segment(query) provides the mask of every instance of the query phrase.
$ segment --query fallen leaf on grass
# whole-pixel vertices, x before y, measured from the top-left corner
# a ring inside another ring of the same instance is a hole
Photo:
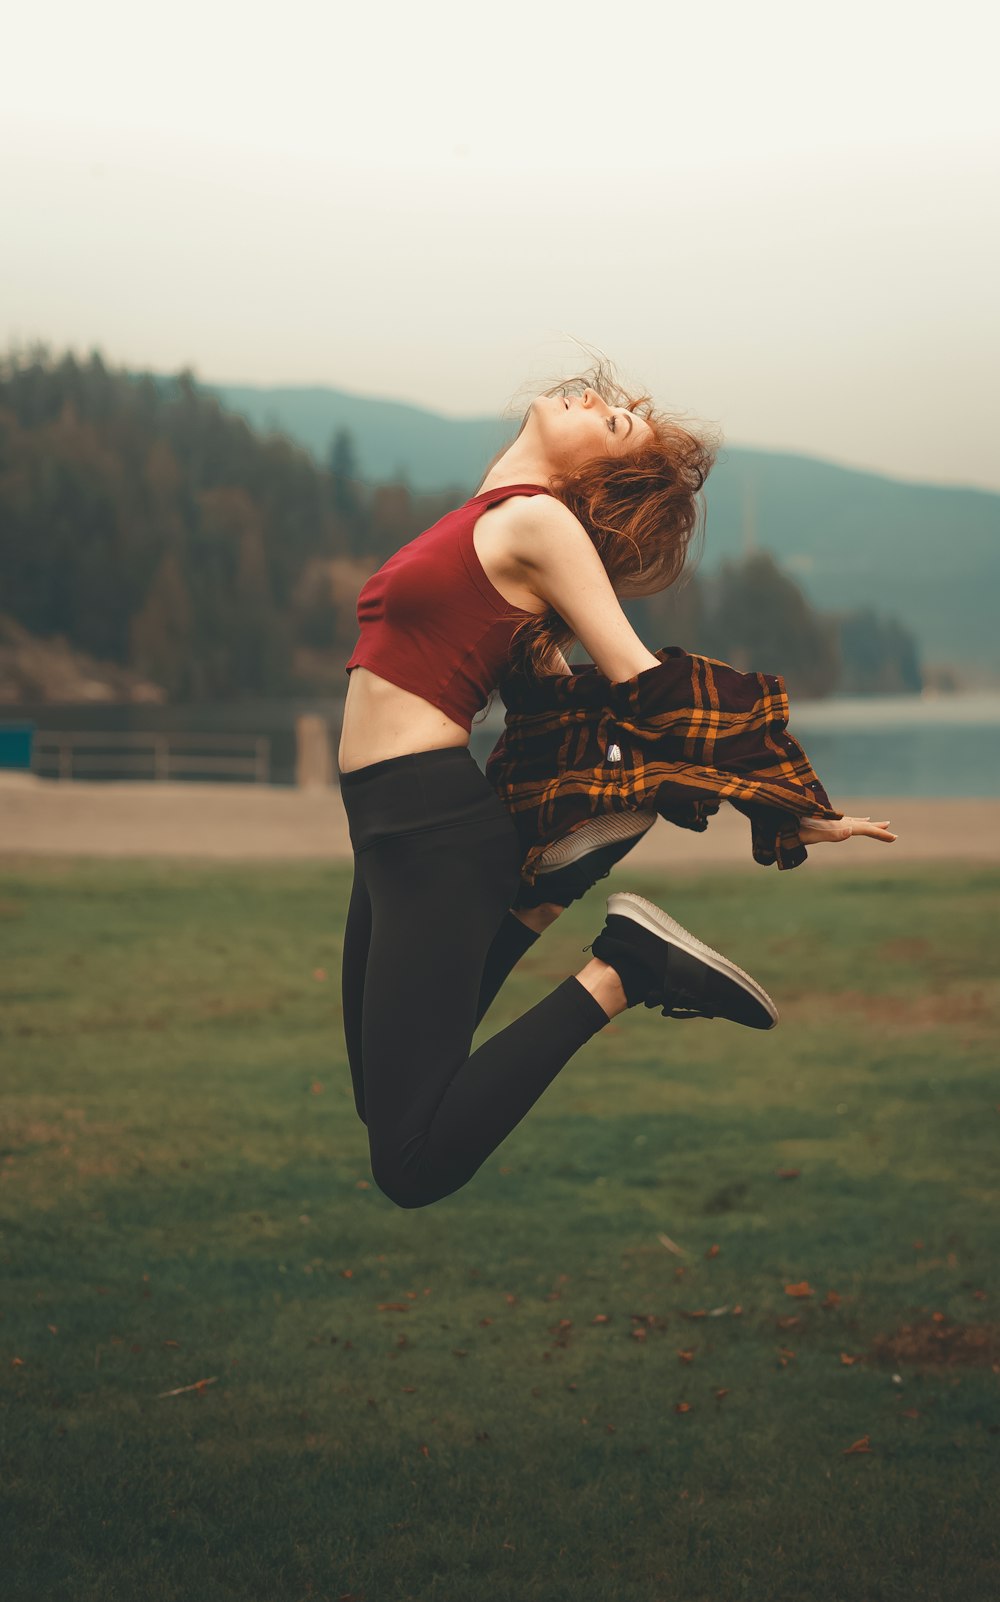
[[[657,1238],[666,1249],[678,1256],[687,1256],[686,1251],[665,1234],[660,1233]]]
[[[714,1393],[716,1400],[720,1400],[727,1396],[730,1393],[728,1388],[718,1388]]]
[[[693,1362],[695,1355],[695,1349],[679,1350],[678,1348],[677,1355],[681,1362],[688,1364]]]
[[[797,1327],[801,1324],[801,1318],[797,1315],[784,1315],[778,1317],[776,1320],[777,1327],[782,1330],[791,1329]]]
[[[721,1248],[719,1244],[713,1244],[704,1255],[708,1259],[715,1258],[720,1254]]]
[[[785,1285],[784,1290],[786,1295],[793,1297],[808,1297],[814,1295],[814,1291],[807,1281],[803,1281],[791,1284]]]
[[[679,1414],[685,1414],[691,1410],[691,1404],[682,1401],[675,1404],[674,1411]]]
[[[180,1387],[161,1393],[157,1393],[159,1398],[173,1396],[196,1390],[203,1390],[206,1386],[216,1382],[218,1376],[202,1379],[190,1385]]]
[[[845,1366],[851,1366],[862,1360],[859,1355],[851,1355],[841,1350],[840,1357],[840,1363]]]
[[[783,1180],[790,1180],[800,1177],[800,1170],[796,1169],[780,1169],[776,1171],[776,1177]]]
[[[843,1450],[842,1455],[849,1455],[856,1454],[871,1453],[873,1449],[870,1444],[870,1436],[866,1434],[847,1448]]]
[[[703,1309],[691,1310],[677,1309],[683,1317],[691,1319],[699,1319],[708,1316],[707,1310]]]
[[[837,1308],[841,1303],[841,1297],[835,1290],[829,1290],[821,1305],[822,1308],[827,1310]]]
[[[599,1324],[609,1321],[609,1315],[603,1314],[598,1314],[591,1320],[592,1324]]]

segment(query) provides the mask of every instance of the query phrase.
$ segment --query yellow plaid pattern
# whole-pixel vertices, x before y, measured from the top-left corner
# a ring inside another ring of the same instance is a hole
[[[575,665],[569,674],[535,680],[511,672],[498,685],[507,709],[504,730],[486,761],[485,773],[513,818],[523,850],[522,877],[531,885],[537,876],[537,860],[548,846],[602,813],[652,806],[675,826],[701,831],[726,800],[750,819],[752,855],[758,863],[792,869],[808,855],[798,836],[798,822],[807,815],[840,818],[801,747],[787,731],[789,705],[781,676],[741,672],[725,663],[668,646],[654,653],[659,663],[626,680],[611,682],[593,664]]]

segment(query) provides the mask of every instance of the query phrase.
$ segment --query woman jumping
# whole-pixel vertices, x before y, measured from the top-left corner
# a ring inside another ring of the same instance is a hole
[[[475,1029],[510,971],[547,926],[634,844],[656,814],[626,814],[613,840],[604,819],[588,852],[586,827],[574,832],[573,868],[542,875],[519,902],[522,855],[512,818],[468,749],[472,720],[512,665],[536,675],[571,672],[561,648],[577,639],[613,684],[661,664],[632,629],[617,594],[655,594],[679,577],[697,521],[697,496],[714,461],[713,448],[640,398],[629,398],[602,363],[584,380],[570,379],[534,397],[515,440],[492,463],[476,495],[395,553],[363,586],[358,601],[359,640],[346,666],[349,677],[338,756],[340,784],[354,855],[354,876],[344,935],[342,989],[345,1037],[358,1115],[367,1125],[373,1178],[385,1195],[404,1209],[424,1206],[459,1190],[515,1127],[570,1058],[618,1013],[642,1003],[684,1016],[721,1017],[754,1028],[773,1028],[778,1014],[764,988],[642,896],[615,892],[586,964],[469,1054]],[[808,819],[799,828],[803,845],[860,836],[892,841],[884,821]]]

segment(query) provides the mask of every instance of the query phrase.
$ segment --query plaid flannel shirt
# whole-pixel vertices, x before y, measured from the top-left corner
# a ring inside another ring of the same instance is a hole
[[[523,850],[522,879],[533,885],[542,851],[598,815],[651,806],[671,824],[701,832],[725,800],[750,819],[753,858],[761,864],[793,869],[808,855],[798,836],[799,820],[808,815],[840,819],[801,747],[785,729],[790,711],[782,677],[738,671],[727,664],[668,646],[654,653],[660,662],[623,681],[609,681],[593,664],[575,664],[569,673],[534,679],[510,672],[498,685],[507,710],[504,730],[487,759],[484,772],[511,813]]]

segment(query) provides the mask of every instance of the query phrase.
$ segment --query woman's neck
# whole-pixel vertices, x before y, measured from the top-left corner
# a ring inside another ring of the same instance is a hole
[[[484,493],[489,490],[513,484],[534,484],[551,489],[552,468],[550,464],[532,447],[521,448],[516,440],[487,473],[477,493]]]

